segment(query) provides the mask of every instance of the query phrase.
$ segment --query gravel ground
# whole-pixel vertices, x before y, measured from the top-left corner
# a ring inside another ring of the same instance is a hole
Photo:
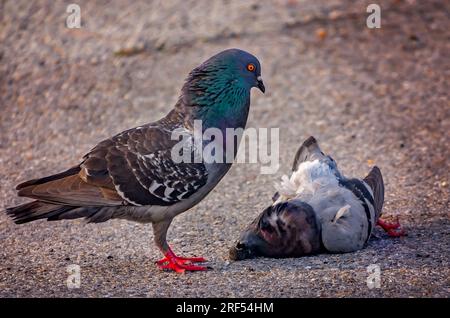
[[[0,206],[8,206],[25,201],[15,196],[14,187],[19,181],[56,172],[75,164],[95,143],[122,130],[158,119],[171,108],[188,71],[213,54],[225,48],[237,47],[250,51],[261,59],[267,92],[263,95],[254,89],[248,127],[280,127],[280,170],[274,175],[261,175],[259,164],[237,164],[206,199],[188,212],[176,218],[169,232],[169,240],[179,254],[207,256],[212,271],[179,275],[159,271],[152,262],[161,257],[153,244],[150,226],[117,220],[95,225],[85,225],[82,221],[38,222],[17,226],[4,214],[0,214],[0,297],[140,296],[145,297],[298,297],[311,296],[334,297],[450,297],[449,183],[450,131],[449,81],[450,75],[450,7],[447,1],[377,1],[382,7],[382,29],[365,28],[366,6],[373,1],[154,1],[150,3],[117,1],[77,1],[81,7],[82,29],[65,28],[67,1],[7,1],[0,1]],[[365,249],[355,253],[276,260],[264,258],[233,263],[228,262],[228,250],[243,228],[270,202],[274,181],[287,172],[297,147],[309,135],[317,136],[324,149],[333,155],[345,173],[363,177],[374,163],[382,168],[386,184],[385,219],[399,218],[409,235],[400,239],[392,239],[378,229]],[[70,263],[81,266],[81,288],[67,289],[67,267]],[[375,263],[381,268],[381,288],[368,289],[366,267]]]

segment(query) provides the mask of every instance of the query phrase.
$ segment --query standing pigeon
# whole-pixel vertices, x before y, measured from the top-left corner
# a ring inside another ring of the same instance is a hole
[[[400,236],[405,233],[399,229],[400,224],[388,224],[380,219],[384,198],[384,185],[381,173],[378,167],[373,167],[368,176],[362,180],[345,178],[340,172],[334,160],[322,152],[315,138],[310,136],[302,145],[296,154],[290,179],[285,175],[273,198],[274,203],[263,211],[250,225],[244,232],[237,243],[230,251],[230,259],[239,260],[258,256],[279,257],[295,257],[303,255],[317,253],[323,250],[334,253],[339,253],[355,251],[361,249],[369,239],[375,224],[382,226],[390,236]]]
[[[203,257],[185,258],[174,255],[166,240],[167,231],[174,217],[199,203],[218,183],[231,167],[231,161],[207,162],[203,159],[193,161],[179,162],[173,159],[171,151],[180,140],[173,140],[172,134],[177,131],[193,138],[195,121],[201,121],[202,133],[209,128],[220,129],[225,137],[225,128],[245,128],[250,104],[250,89],[257,86],[264,94],[265,89],[261,76],[261,68],[258,59],[247,52],[237,49],[228,49],[212,57],[190,72],[181,91],[180,97],[172,110],[163,118],[155,122],[127,130],[101,142],[82,158],[81,163],[63,172],[42,178],[31,180],[17,185],[18,195],[35,199],[35,201],[14,207],[7,208],[6,212],[19,224],[41,219],[54,220],[84,218],[93,223],[102,222],[115,218],[125,219],[145,223],[152,223],[154,232],[155,242],[165,257],[156,263],[160,268],[172,270],[177,272],[206,270],[206,267],[193,264],[206,261]],[[213,141],[222,148],[224,155],[229,145],[223,140],[212,139],[208,141],[200,140],[204,146]],[[231,146],[237,148],[239,137]]]

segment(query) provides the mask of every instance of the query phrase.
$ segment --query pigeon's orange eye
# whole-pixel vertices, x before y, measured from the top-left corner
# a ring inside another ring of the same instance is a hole
[[[251,72],[253,72],[256,68],[254,64],[251,63],[247,65],[247,70]]]

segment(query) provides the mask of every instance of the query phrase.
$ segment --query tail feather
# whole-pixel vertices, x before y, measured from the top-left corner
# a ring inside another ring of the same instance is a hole
[[[377,218],[381,216],[382,209],[384,202],[384,183],[382,175],[380,169],[376,166],[374,166],[367,176],[362,180],[367,183],[372,190],[374,199],[374,206]]]
[[[35,200],[28,203],[6,209],[6,213],[12,218],[16,224],[21,224],[41,219],[47,219],[48,221],[52,221],[66,219],[86,218],[93,219],[89,222],[102,222],[107,220],[113,216],[111,215],[105,216],[104,213],[100,213],[100,215],[96,217],[94,216],[103,208],[99,207],[81,207],[53,204]]]
[[[15,223],[20,224],[30,222],[38,219],[49,218],[54,217],[62,213],[66,212],[75,208],[76,207],[71,206],[67,206],[51,204],[38,201],[33,201],[15,207],[7,208],[6,211],[7,214],[12,217]]]
[[[94,185],[90,185],[84,182],[79,176],[80,168],[78,165],[63,172],[42,178],[30,180],[20,184],[16,187],[19,196],[29,197],[37,200],[10,208],[6,208],[6,213],[18,224],[25,223],[40,219],[46,219],[50,221],[66,219],[86,218],[90,222],[98,223],[106,221],[114,217],[116,212],[118,212],[117,205],[119,196],[105,195],[109,189],[103,189]]]

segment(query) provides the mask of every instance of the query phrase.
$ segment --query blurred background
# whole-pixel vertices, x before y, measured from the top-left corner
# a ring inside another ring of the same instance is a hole
[[[276,175],[261,175],[258,164],[236,164],[215,190],[199,205],[176,219],[168,235],[176,251],[187,255],[204,254],[211,260],[212,271],[182,276],[159,272],[153,264],[160,254],[153,246],[150,226],[121,221],[86,226],[80,221],[49,223],[43,221],[17,226],[4,215],[0,215],[0,296],[229,296],[233,297],[358,296],[450,296],[449,233],[450,105],[449,101],[450,55],[450,5],[448,1],[387,0],[375,2],[381,7],[381,28],[369,29],[366,24],[368,1],[325,0],[223,1],[34,1],[2,0],[0,4],[0,197],[1,207],[23,202],[15,195],[14,186],[23,180],[48,174],[74,165],[96,143],[125,129],[156,120],[172,109],[187,73],[210,56],[226,48],[235,47],[249,51],[261,59],[266,95],[253,91],[248,127],[280,127],[280,169]],[[386,185],[385,217],[399,219],[410,235],[399,240],[389,239],[380,230],[363,251],[342,255],[327,255],[285,260],[254,260],[237,263],[228,263],[228,250],[242,229],[270,202],[274,182],[288,172],[297,147],[309,134],[318,138],[324,150],[332,154],[347,175],[364,176],[374,164],[382,168]],[[81,289],[68,290],[66,286],[66,265],[80,264],[83,275]],[[366,266],[378,263],[382,270],[382,289],[368,289],[366,285]],[[81,28],[67,28],[68,6],[72,2],[80,6]]]

